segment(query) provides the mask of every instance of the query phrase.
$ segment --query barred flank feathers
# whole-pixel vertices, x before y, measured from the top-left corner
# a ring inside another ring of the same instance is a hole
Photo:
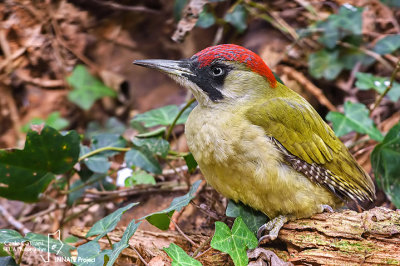
[[[292,166],[295,170],[301,173],[307,177],[313,182],[326,188],[337,196],[341,199],[344,200],[348,199],[361,202],[369,200],[369,201],[373,201],[373,199],[370,192],[365,190],[350,183],[345,180],[341,177],[333,173],[329,170],[320,165],[314,163],[310,164],[302,160],[296,156],[288,152],[281,144],[281,143],[274,138],[271,138],[283,154],[284,158],[288,164]]]

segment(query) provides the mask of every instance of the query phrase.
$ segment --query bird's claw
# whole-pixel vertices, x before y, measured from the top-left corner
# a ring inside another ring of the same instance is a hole
[[[259,243],[263,243],[272,241],[276,239],[281,228],[287,221],[289,219],[285,216],[282,216],[282,215],[275,218],[267,223],[262,225],[258,230],[257,232],[257,236]],[[266,231],[268,231],[268,234],[264,235],[262,234]]]
[[[321,205],[323,213],[324,212],[326,212],[333,213],[334,211],[332,207],[328,205]]]

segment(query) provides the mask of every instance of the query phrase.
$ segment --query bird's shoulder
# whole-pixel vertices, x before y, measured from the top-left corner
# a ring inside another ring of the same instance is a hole
[[[252,123],[262,127],[267,135],[275,138],[292,154],[309,163],[313,163],[324,164],[332,160],[334,155],[342,150],[342,144],[331,129],[322,119],[310,104],[304,99],[299,96],[297,97],[276,97],[258,103],[254,105],[246,112],[246,116]]]

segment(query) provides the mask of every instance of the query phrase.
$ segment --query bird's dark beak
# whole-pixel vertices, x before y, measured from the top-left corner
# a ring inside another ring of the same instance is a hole
[[[171,75],[182,77],[186,77],[189,75],[194,75],[192,71],[190,69],[190,63],[186,60],[168,60],[155,59],[151,59],[147,60],[136,60],[132,63],[144,67],[156,69],[162,72],[164,72]]]

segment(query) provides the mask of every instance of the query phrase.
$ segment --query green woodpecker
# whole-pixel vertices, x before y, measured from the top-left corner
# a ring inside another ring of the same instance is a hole
[[[272,240],[276,238],[281,227],[288,220],[307,217],[325,210],[340,207],[348,200],[363,201],[375,199],[375,186],[370,177],[355,160],[344,145],[309,103],[295,92],[277,81],[270,69],[258,55],[238,45],[226,44],[206,48],[188,59],[178,60],[136,60],[134,64],[159,70],[167,74],[192,92],[198,103],[189,116],[185,130],[188,146],[208,183],[224,196],[237,202],[241,202],[266,214],[272,220],[260,228],[258,235],[266,229],[270,232],[261,239]]]

